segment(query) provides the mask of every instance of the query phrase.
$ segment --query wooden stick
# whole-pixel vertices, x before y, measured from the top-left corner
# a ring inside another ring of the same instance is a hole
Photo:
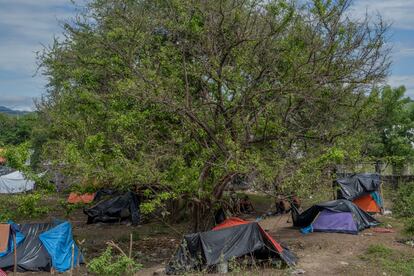
[[[130,240],[129,255],[130,260],[132,256],[132,252],[133,240],[133,235],[134,234],[130,233]]]
[[[70,275],[73,276],[74,259],[75,257],[74,258],[75,252],[75,245],[73,242],[72,247],[72,255],[71,264]]]
[[[15,231],[13,231],[13,235],[14,251],[14,275],[18,275],[16,274],[17,272],[17,250],[16,235]]]

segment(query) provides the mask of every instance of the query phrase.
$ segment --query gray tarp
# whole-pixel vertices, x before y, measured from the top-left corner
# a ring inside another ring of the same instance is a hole
[[[297,210],[294,206],[292,212],[293,223],[295,227],[306,227],[310,225],[322,210],[328,210],[332,212],[351,212],[354,219],[357,225],[358,231],[374,226],[378,225],[380,223],[374,218],[350,201],[343,199],[339,199],[318,204],[314,205],[305,211],[299,214]]]
[[[11,173],[3,175],[0,176],[0,194],[9,194],[20,193],[30,191],[34,189],[34,186],[35,182],[30,180],[26,179],[22,172],[18,171],[16,171]]]
[[[378,191],[380,189],[381,179],[379,174],[364,173],[360,174],[354,174],[346,177],[340,178],[336,180],[336,184],[341,188],[338,191],[338,199],[343,198],[349,200],[353,200],[361,196],[369,193]]]
[[[39,235],[44,232],[52,228],[55,225],[48,223],[41,224],[24,224],[20,226],[20,231],[26,236],[22,243],[18,245],[17,249],[18,271],[22,272],[25,271],[49,271],[51,266],[51,259],[49,255],[43,246],[39,239]],[[0,258],[0,267],[4,270],[9,270],[13,268],[14,264],[14,256],[13,251],[7,255]]]
[[[225,228],[223,229],[185,235],[183,241],[172,260],[168,264],[166,268],[167,274],[183,274],[195,270],[203,270],[218,264],[219,262],[228,260],[246,255],[253,256],[258,259],[268,260],[279,256],[287,265],[294,266],[297,260],[295,255],[272,239],[260,226],[257,222],[252,222],[246,224]]]

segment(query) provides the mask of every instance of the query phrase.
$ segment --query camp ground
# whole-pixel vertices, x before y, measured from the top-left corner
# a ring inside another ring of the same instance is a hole
[[[414,275],[414,66],[414,0],[36,0],[0,0],[0,275],[131,276],[199,275],[352,276],[375,276]]]

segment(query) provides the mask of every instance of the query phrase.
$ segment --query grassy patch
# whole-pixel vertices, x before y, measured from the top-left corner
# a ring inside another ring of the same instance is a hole
[[[361,260],[362,259],[373,264],[377,267],[382,269],[392,274],[405,275],[414,275],[414,260],[413,256],[408,256],[399,251],[391,249],[382,244],[376,244],[374,245],[370,245],[365,252],[365,254],[361,256]]]
[[[405,220],[404,225],[404,234],[411,237],[414,237],[414,218],[409,218]]]

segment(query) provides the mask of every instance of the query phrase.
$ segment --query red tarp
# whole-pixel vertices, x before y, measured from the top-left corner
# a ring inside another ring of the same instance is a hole
[[[73,192],[69,194],[68,201],[68,202],[73,204],[78,203],[91,203],[94,199],[95,197],[95,193],[89,193],[83,194],[81,195]]]

